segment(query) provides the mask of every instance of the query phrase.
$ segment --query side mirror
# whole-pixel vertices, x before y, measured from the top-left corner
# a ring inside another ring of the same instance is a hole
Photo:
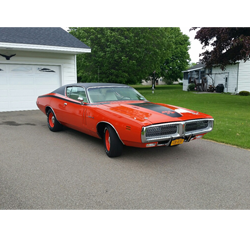
[[[84,99],[82,97],[78,97],[78,99],[81,103],[82,106],[84,103]]]

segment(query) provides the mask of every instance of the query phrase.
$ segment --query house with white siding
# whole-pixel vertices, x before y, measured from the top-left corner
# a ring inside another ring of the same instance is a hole
[[[91,48],[61,28],[49,27],[38,27],[34,28],[26,27],[0,27],[0,112],[5,111],[9,111],[30,110],[37,109],[36,100],[38,96],[52,91],[63,85],[77,82],[77,71],[76,54],[91,53]]]
[[[250,61],[240,61],[234,65],[227,65],[224,71],[218,67],[206,68],[204,64],[198,64],[192,67],[185,71],[183,71],[184,75],[183,82],[183,91],[187,91],[189,84],[194,83],[194,81],[199,82],[197,83],[202,83],[202,79],[206,78],[206,89],[211,85],[215,87],[220,84],[223,84],[224,88],[224,92],[237,93],[241,91],[250,91]]]

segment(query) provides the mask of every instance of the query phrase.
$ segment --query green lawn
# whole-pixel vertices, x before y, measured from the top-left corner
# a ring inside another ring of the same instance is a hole
[[[205,135],[204,138],[245,148],[250,149],[250,96],[242,96],[227,94],[215,93],[201,94],[197,94],[193,92],[186,92],[182,90],[182,86],[178,85],[162,86],[157,86],[153,95],[150,86],[141,86],[135,85],[134,88],[136,89],[150,101],[164,103],[179,106],[212,115],[215,121],[213,131]]]

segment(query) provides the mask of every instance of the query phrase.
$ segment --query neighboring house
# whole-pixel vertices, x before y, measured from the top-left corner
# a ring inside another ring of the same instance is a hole
[[[92,49],[61,28],[42,28],[44,27],[30,28],[23,27],[19,28],[11,27],[0,27],[0,111],[7,111],[30,110],[37,109],[36,100],[38,96],[52,91],[64,84],[73,83],[77,83],[77,71],[76,54],[90,53]]]
[[[184,75],[183,84],[183,90],[187,91],[189,83],[194,83],[195,78],[197,83],[201,83],[203,78],[205,77],[207,81],[207,86],[212,85],[216,87],[219,83],[224,85],[224,92],[237,93],[244,90],[250,91],[250,61],[245,62],[241,61],[234,65],[228,65],[223,72],[219,67],[205,68],[205,64],[198,64],[192,67],[185,71],[183,71]]]

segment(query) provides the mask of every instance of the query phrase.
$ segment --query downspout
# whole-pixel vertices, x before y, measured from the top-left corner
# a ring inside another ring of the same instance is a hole
[[[77,79],[77,55],[75,55],[75,60],[74,58],[75,62],[75,78],[76,84],[78,82]]]
[[[237,76],[237,82],[235,90],[235,95],[238,91],[238,84],[239,70],[239,63],[238,63]]]

